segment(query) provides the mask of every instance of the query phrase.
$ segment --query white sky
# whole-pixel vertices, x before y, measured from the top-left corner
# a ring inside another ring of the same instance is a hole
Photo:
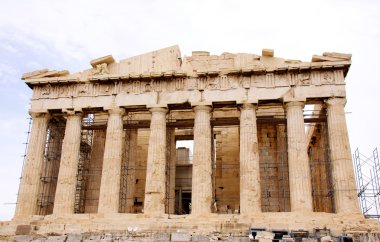
[[[31,92],[20,78],[23,73],[44,68],[61,70],[68,69],[72,72],[90,68],[89,60],[112,53],[116,60],[177,44],[181,47],[182,55],[191,55],[192,50],[206,50],[214,54],[243,52],[261,54],[261,48],[275,48],[275,56],[310,61],[313,54],[321,54],[326,51],[353,53],[353,63],[346,79],[348,102],[346,106],[348,124],[352,151],[359,147],[363,153],[369,155],[375,147],[379,147],[380,121],[380,81],[378,76],[380,51],[380,1],[370,0],[300,1],[224,0],[161,1],[149,0],[144,1],[66,0],[10,0],[1,2],[0,13],[0,102],[1,106],[0,125],[0,220],[9,220],[13,215],[15,206],[4,203],[15,203],[22,163],[24,148],[22,144],[26,138],[28,105]]]

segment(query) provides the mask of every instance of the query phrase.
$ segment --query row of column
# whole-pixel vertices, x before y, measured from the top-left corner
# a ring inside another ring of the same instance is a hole
[[[357,202],[354,176],[344,110],[345,98],[330,98],[327,102],[327,118],[331,156],[336,213],[346,213],[359,212]],[[293,101],[286,103],[289,175],[291,211],[300,212],[313,211],[312,200],[311,181],[303,114],[304,102]],[[240,127],[240,214],[247,215],[261,211],[261,202],[259,156],[256,119],[256,105],[251,103],[241,104]],[[212,158],[210,114],[211,107],[207,105],[195,105],[193,170],[192,187],[192,215],[199,215],[211,213],[212,198]],[[166,118],[167,108],[158,107],[150,109],[152,115],[151,120],[149,145],[148,150],[144,213],[154,215],[165,214],[166,150]],[[117,213],[119,208],[120,170],[123,154],[123,116],[125,112],[123,108],[114,108],[109,110],[98,210],[99,213]],[[44,158],[44,151],[47,126],[50,118],[48,114],[31,114],[33,119],[30,142],[23,172],[16,209],[15,218],[20,218],[32,215],[37,211],[37,203],[40,173]],[[72,214],[74,210],[76,179],[81,136],[81,127],[82,113],[72,111],[67,113],[67,121],[55,199],[53,214],[60,215]]]

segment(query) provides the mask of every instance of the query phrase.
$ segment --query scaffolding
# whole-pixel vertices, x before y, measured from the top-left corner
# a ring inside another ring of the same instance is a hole
[[[22,179],[23,171],[25,164],[26,157],[29,143],[29,139],[31,131],[32,123],[32,118],[30,117],[27,118],[28,122],[28,128],[26,132],[25,131],[26,137],[26,141],[23,143],[24,147],[24,154],[22,156],[23,159],[22,166],[21,176],[19,178],[19,184],[18,188],[16,204],[17,204],[18,200],[19,192],[20,194],[21,183]]]
[[[65,123],[57,117],[52,119],[48,124],[46,144],[45,143],[44,161],[42,167],[42,172],[40,178],[41,183],[40,184],[39,192],[37,200],[38,208],[37,214],[41,215],[45,215],[52,214],[54,205],[55,192],[57,184],[58,174],[60,163],[63,139],[65,131]]]
[[[94,120],[94,115],[90,114],[82,120],[81,138],[80,147],[80,151],[78,163],[76,189],[75,194],[74,213],[85,213],[85,207],[87,188],[87,184],[89,176],[89,165],[91,158],[91,153],[93,140],[94,130],[90,128],[93,126]]]
[[[175,132],[175,128],[170,126],[171,125],[167,125],[166,136],[166,169],[165,173],[166,177],[165,188],[166,186],[165,193],[165,212],[169,214],[174,213],[172,206],[174,209],[174,205],[175,193],[174,191],[174,195],[171,190],[173,184],[171,184],[172,177],[172,168],[173,170],[172,163],[172,133]],[[168,114],[167,113],[166,123],[169,124],[173,123],[173,119],[170,110]]]
[[[124,148],[123,158],[121,166],[120,184],[119,201],[120,199],[119,206],[119,212],[122,213],[126,213],[131,211],[128,211],[128,203],[134,203],[134,198],[133,197],[129,197],[128,194],[132,188],[129,187],[128,183],[131,178],[132,173],[136,171],[131,169],[135,169],[135,165],[131,166],[131,159],[130,155],[131,149],[131,139],[130,141],[132,129],[131,128],[127,126],[124,130],[125,131]],[[128,124],[132,123],[132,118],[131,114],[128,114],[124,123],[128,125]],[[133,200],[131,201],[128,200]]]
[[[371,156],[367,157],[360,152],[358,148],[354,151],[353,157],[355,168],[356,179],[357,189],[357,194],[359,201],[360,207],[363,214],[366,218],[372,218],[376,219],[380,222],[380,165],[378,151],[377,147],[372,152]]]

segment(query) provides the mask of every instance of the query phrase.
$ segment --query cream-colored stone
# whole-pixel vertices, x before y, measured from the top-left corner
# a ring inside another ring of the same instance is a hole
[[[263,48],[262,53],[263,56],[272,57],[274,56],[274,50],[272,49],[264,49]]]
[[[356,190],[354,173],[351,152],[350,148],[347,128],[346,124],[344,106],[346,102],[346,98],[331,98],[327,100],[327,112],[328,134],[331,156],[332,171],[335,203],[336,213],[360,213],[359,208]]]
[[[240,110],[241,114],[240,119],[240,213],[246,215],[257,212],[261,212],[261,201],[260,178],[260,170],[259,157],[257,133],[256,118],[256,106],[252,104],[243,104]]]
[[[195,216],[206,215],[211,213],[212,199],[212,181],[211,176],[212,172],[211,167],[211,136],[210,113],[211,108],[208,106],[201,105],[194,107],[195,116],[194,125],[194,143],[193,166],[192,193],[191,214]]]
[[[119,209],[119,200],[120,180],[121,164],[123,156],[122,152],[124,143],[123,140],[123,117],[125,110],[121,108],[116,107],[108,110],[109,114],[107,125],[107,130],[103,163],[101,183],[100,190],[98,212],[101,213],[117,213]]]
[[[91,66],[95,68],[97,66],[104,63],[105,64],[107,65],[115,62],[115,61],[112,55],[109,55],[95,59],[90,62]]]
[[[303,111],[304,103],[302,102],[293,101],[286,104],[287,125],[288,139],[288,152],[289,174],[290,193],[291,211],[298,212],[308,212],[313,211],[312,202],[312,197],[309,162],[307,154],[307,150],[306,137],[303,116]]]
[[[50,116],[46,113],[29,113],[32,117],[33,123],[31,131],[30,136],[28,151],[25,158],[25,163],[23,171],[17,203],[15,214],[15,218],[20,219],[28,217],[36,214],[37,210],[37,202],[40,183],[40,175],[44,158],[45,144],[47,132],[47,128]]]
[[[58,178],[54,205],[53,214],[59,216],[64,216],[69,215],[74,213],[75,194],[77,178],[76,180],[80,150],[81,133],[81,129],[82,113],[77,113],[73,111],[67,111],[67,121],[63,143],[62,149],[62,153]]]
[[[152,115],[150,127],[150,134],[147,163],[147,169],[144,208],[144,214],[149,215],[161,215],[165,214],[165,204],[166,182],[166,164],[167,160],[166,157],[166,117],[167,109],[165,108],[156,107],[150,109]]]

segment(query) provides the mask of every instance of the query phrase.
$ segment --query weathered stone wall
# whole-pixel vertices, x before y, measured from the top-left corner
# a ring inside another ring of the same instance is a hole
[[[87,184],[85,196],[85,206],[84,213],[98,213],[99,194],[102,174],[103,160],[104,151],[106,135],[106,129],[101,130],[94,130],[92,145],[91,150],[91,159],[89,163],[88,169],[87,180]]]
[[[139,129],[138,131],[137,146],[137,155],[135,171],[136,178],[135,191],[135,200],[134,211],[137,212],[142,212],[144,199],[145,195],[146,171],[147,158],[149,141],[150,130],[148,129]]]
[[[215,199],[218,213],[231,213],[238,212],[240,208],[240,192],[239,185],[240,187],[239,162],[239,127],[219,127],[214,129],[216,144],[216,165],[214,175],[215,173]]]
[[[286,135],[284,125],[271,123],[267,124],[258,124],[258,138],[259,146],[260,168],[261,193],[262,199],[262,212],[269,212],[290,211],[289,191],[288,180],[288,170],[286,158],[287,155],[286,150]]]
[[[315,212],[334,212],[333,203],[333,191],[331,177],[331,165],[329,155],[328,143],[327,134],[327,127],[326,123],[314,123],[316,124],[311,124],[309,129],[310,135],[308,153],[310,161],[311,176],[313,195],[313,208]]]

